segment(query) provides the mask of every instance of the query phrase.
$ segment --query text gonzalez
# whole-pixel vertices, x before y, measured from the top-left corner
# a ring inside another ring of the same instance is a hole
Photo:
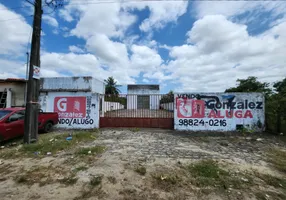
[[[205,104],[208,109],[242,109],[263,109],[263,102],[259,101],[255,102],[248,102],[248,100],[246,100],[242,102],[225,102],[221,103],[219,102],[215,102],[217,101],[213,99],[205,102],[207,103]]]
[[[58,112],[59,118],[84,118],[85,117],[83,113],[68,112]]]

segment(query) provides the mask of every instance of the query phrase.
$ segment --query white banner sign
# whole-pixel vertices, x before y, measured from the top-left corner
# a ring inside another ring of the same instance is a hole
[[[36,79],[40,79],[40,67],[34,65],[33,68],[33,78]]]

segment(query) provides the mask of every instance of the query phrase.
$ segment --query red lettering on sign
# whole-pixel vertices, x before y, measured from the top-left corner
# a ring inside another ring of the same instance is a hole
[[[244,118],[250,117],[248,118],[253,118],[253,116],[250,110],[247,110],[244,115]]]
[[[205,112],[205,102],[202,100],[198,100],[183,98],[176,98],[177,116],[179,118],[204,118]]]
[[[60,118],[84,118],[86,115],[86,97],[55,97],[54,102],[54,112],[58,112]]]

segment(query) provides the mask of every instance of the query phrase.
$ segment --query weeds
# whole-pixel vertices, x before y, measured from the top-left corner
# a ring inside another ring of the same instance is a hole
[[[135,132],[139,132],[141,130],[138,128],[131,128],[130,131]]]
[[[154,179],[153,185],[162,189],[166,191],[168,191],[174,188],[174,186],[179,186],[182,181],[181,177],[174,172],[160,172],[152,174],[152,178]]]
[[[101,176],[93,176],[90,180],[90,185],[95,187],[96,186],[100,185],[102,181],[103,177],[103,175],[99,175]]]
[[[62,179],[61,178],[59,182],[66,185],[74,185],[77,181],[78,179],[74,173],[73,173],[68,176]]]
[[[137,166],[134,170],[134,171],[143,176],[145,175],[147,171],[146,168],[147,167],[141,166]]]
[[[112,176],[108,176],[107,179],[110,183],[114,184],[118,183],[117,182],[116,178]]]
[[[92,147],[85,147],[78,149],[75,153],[78,155],[95,155],[103,153],[105,151],[105,147],[103,146],[96,146]]]
[[[269,175],[270,174],[261,174],[257,172],[255,172],[256,177],[260,178],[262,180],[268,185],[272,186],[276,188],[282,188],[286,189],[286,180],[284,179],[283,179]]]
[[[197,163],[187,166],[187,170],[188,172],[191,176],[191,183],[192,183],[197,186],[202,187],[212,186],[226,189],[231,187],[232,188],[240,189],[244,187],[248,187],[246,186],[253,183],[251,177],[247,176],[247,178],[244,178],[245,175],[240,174],[239,176],[235,176],[224,170],[219,167],[218,163],[212,160],[204,160]]]
[[[41,186],[54,183],[57,182],[67,185],[72,185],[76,183],[78,179],[74,176],[76,175],[72,173],[67,173],[63,168],[57,167],[53,167],[49,166],[49,167],[38,166],[38,167],[32,169],[28,171],[26,171],[21,175],[17,177],[14,179],[16,183],[23,184],[34,185],[32,184],[38,183],[40,187]],[[62,179],[56,179],[53,177],[56,177],[60,175],[65,177]]]
[[[73,134],[72,135],[72,140],[68,141],[66,140],[67,134],[56,134],[50,135],[52,134],[46,135],[41,135],[38,142],[37,143],[26,145],[25,143],[21,149],[24,153],[33,154],[36,152],[41,155],[45,155],[48,153],[46,152],[51,152],[53,154],[59,151],[71,148],[80,142],[82,142],[91,141],[96,139],[96,134],[95,132],[85,131],[80,131]]]
[[[271,162],[274,167],[278,170],[284,173],[286,173],[286,151],[279,149],[270,149],[267,154],[268,158],[268,161]]]
[[[88,169],[88,167],[84,166],[80,166],[74,169],[73,170],[74,173],[76,173],[80,171],[84,171]]]

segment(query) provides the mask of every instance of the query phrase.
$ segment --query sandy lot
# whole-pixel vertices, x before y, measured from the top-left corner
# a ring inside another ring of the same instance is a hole
[[[86,140],[82,138],[73,136],[73,145],[64,139],[68,136],[68,132],[58,132],[48,135],[41,135],[50,145],[45,146],[45,143],[34,147],[23,147],[19,141],[6,143],[0,150],[0,194],[1,200],[20,199],[61,199],[66,200],[75,199],[132,199],[137,200],[150,199],[154,200],[161,199],[175,200],[192,199],[214,200],[225,199],[258,199],[286,199],[286,171],[281,162],[286,160],[285,145],[283,138],[262,134],[244,134],[213,136],[194,136],[194,134],[177,132],[169,130],[149,129],[103,129],[93,134]],[[58,148],[58,142],[62,139],[66,142],[66,146]],[[34,152],[33,148],[42,150]],[[74,131],[72,134],[81,134]]]

